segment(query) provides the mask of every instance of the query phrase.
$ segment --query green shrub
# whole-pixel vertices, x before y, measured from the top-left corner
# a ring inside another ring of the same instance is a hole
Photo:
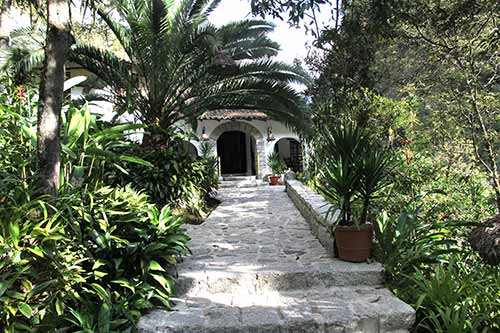
[[[156,305],[169,307],[169,296],[174,292],[173,269],[179,256],[187,252],[186,242],[190,239],[179,229],[183,221],[172,217],[166,207],[160,213],[155,205],[148,203],[146,195],[136,192],[129,187],[115,189],[104,187],[95,191],[62,195],[56,199],[34,200],[18,207],[8,207],[8,211],[0,210],[2,218],[0,226],[0,255],[3,259],[0,268],[0,324],[7,332],[33,328],[44,331],[66,327],[70,330],[80,329],[94,332],[125,331],[131,330],[142,313]]]
[[[155,306],[169,306],[169,298],[174,292],[174,270],[179,256],[187,252],[188,237],[181,229],[182,219],[173,217],[167,207],[159,211],[156,205],[150,202],[146,194],[136,191],[129,186],[105,187],[104,173],[129,173],[121,164],[125,162],[148,169],[149,163],[123,151],[132,147],[133,143],[126,140],[125,130],[134,130],[138,126],[125,124],[115,126],[98,121],[89,112],[87,108],[69,108],[61,133],[63,146],[62,185],[57,197],[39,196],[32,180],[36,171],[34,155],[36,144],[33,126],[33,104],[0,94],[0,98],[4,104],[0,109],[0,153],[4,154],[0,161],[0,332],[48,332],[52,331],[115,332],[129,332],[134,330],[135,323],[141,314]]]
[[[169,296],[174,293],[173,270],[179,256],[187,253],[186,245],[190,238],[179,229],[183,222],[181,219],[172,217],[167,206],[159,212],[154,204],[148,203],[148,197],[133,190],[129,187],[112,189],[108,187],[104,187],[92,193],[88,193],[81,206],[75,207],[73,212],[80,223],[80,228],[75,228],[77,238],[81,236],[91,259],[83,265],[84,270],[91,273],[86,282],[95,290],[87,289],[99,303],[108,304],[110,309],[117,311],[117,317],[123,320],[125,326],[132,326],[142,313],[157,304],[169,308]],[[100,313],[95,307],[90,313]],[[89,313],[88,309],[84,309],[83,313]],[[73,308],[73,313],[79,311]]]
[[[477,256],[471,255],[459,256],[446,264],[435,265],[432,271],[428,272],[418,271],[409,277],[411,285],[399,295],[417,309],[417,327],[419,332],[438,332],[442,333],[453,332],[497,332],[500,328],[498,319],[500,315],[500,306],[498,300],[500,296],[500,287],[498,283],[499,273],[497,269],[483,265]]]
[[[389,216],[385,211],[379,216],[374,225],[374,229],[377,241],[376,245],[377,257],[384,265],[384,269],[387,281],[395,288],[407,286],[409,281],[403,277],[413,274],[416,270],[432,270],[431,264],[447,262],[453,252],[458,250],[458,242],[450,236],[450,231],[458,226],[439,221],[429,223],[425,221],[426,213],[422,211],[422,205],[408,204],[397,217]]]
[[[278,153],[274,152],[273,152],[269,154],[268,158],[268,162],[267,162],[272,171],[273,175],[281,175],[286,169],[286,165],[284,161],[281,158]]]
[[[445,194],[421,196],[418,204],[408,204],[397,217],[391,217],[386,213],[382,214],[375,225],[378,258],[383,264],[387,282],[397,295],[417,310],[417,332],[496,332],[499,328],[500,305],[498,301],[500,297],[499,270],[483,264],[478,256],[472,253],[464,237],[467,229],[476,223],[462,222],[447,222],[447,220],[434,219],[434,211],[424,209],[428,204],[429,197],[438,198]]]
[[[205,141],[201,143],[200,150],[200,156],[201,160],[205,166],[204,181],[204,189],[208,192],[218,187],[219,179],[219,164],[214,145],[209,142]]]
[[[213,160],[193,157],[183,150],[183,142],[180,138],[173,141],[166,147],[141,147],[135,150],[137,156],[151,164],[149,169],[137,164],[122,163],[122,167],[127,170],[127,174],[120,172],[109,172],[107,178],[109,183],[122,185],[129,184],[137,188],[141,188],[158,206],[169,205],[173,208],[179,208],[201,219],[206,209],[205,198],[210,189],[216,185],[218,181],[216,174],[217,166]]]

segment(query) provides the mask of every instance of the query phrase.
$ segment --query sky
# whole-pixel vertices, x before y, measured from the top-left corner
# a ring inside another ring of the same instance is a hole
[[[288,23],[278,19],[266,18],[276,24],[276,30],[269,36],[281,45],[282,50],[277,57],[280,60],[291,64],[295,58],[303,59],[307,54],[308,50],[306,44],[311,45],[313,38],[309,33],[308,35],[303,27],[299,28],[291,27]],[[213,12],[209,18],[214,24],[219,26],[226,23],[252,17],[251,13],[249,0],[222,0],[217,9]],[[19,13],[14,11],[11,14],[10,20],[7,20],[7,25],[12,25],[12,27],[29,26],[29,17],[26,15],[20,16]],[[319,15],[320,21],[327,24],[331,16],[327,8],[323,7]]]
[[[295,58],[303,59],[307,54],[306,44],[310,45],[314,38],[309,34],[307,34],[304,28],[291,28],[289,24],[278,19],[266,18],[277,25],[276,30],[269,36],[281,45],[282,50],[277,57],[280,60],[291,64]],[[252,17],[249,0],[222,0],[217,9],[210,15],[209,20],[214,24],[219,26],[229,22]],[[320,21],[327,23],[329,18],[329,10],[322,10],[320,17]]]

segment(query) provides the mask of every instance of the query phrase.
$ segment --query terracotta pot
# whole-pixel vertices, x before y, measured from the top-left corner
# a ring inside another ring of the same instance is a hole
[[[361,225],[359,229],[355,226],[336,226],[334,234],[339,258],[346,261],[357,262],[364,262],[370,257],[373,237],[373,228],[372,224],[364,224],[366,225]]]
[[[280,183],[281,176],[277,175],[273,175],[269,176],[269,179],[270,185],[279,185]]]

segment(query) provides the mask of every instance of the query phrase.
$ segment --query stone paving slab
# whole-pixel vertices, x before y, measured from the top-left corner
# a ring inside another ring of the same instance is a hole
[[[224,188],[219,192],[222,203],[202,225],[188,225],[187,230],[193,240],[190,246],[193,253],[179,265],[178,297],[173,311],[156,310],[140,319],[139,328],[140,332],[218,332],[259,332],[320,332],[400,333],[408,331],[414,321],[414,310],[391,294],[389,290],[382,288],[382,266],[377,263],[354,264],[332,258],[311,233],[309,226],[287,195],[283,186],[263,186],[248,188]]]
[[[268,186],[268,183],[254,177],[223,177],[227,179],[227,180],[222,181],[219,185],[221,189],[232,188],[244,188],[262,186]]]
[[[412,308],[392,295],[387,289],[366,287],[355,288],[344,287],[314,290],[299,290],[291,292],[276,293],[248,298],[243,295],[229,294],[208,294],[193,298],[179,299],[174,312],[157,311],[141,319],[140,325],[143,332],[246,332],[254,330],[256,332],[358,332],[371,333],[404,331],[411,326],[414,320],[414,312]]]
[[[382,266],[377,263],[368,263],[355,264],[332,258],[311,233],[309,226],[287,195],[283,186],[267,186],[254,188],[223,189],[220,193],[221,204],[202,225],[188,226],[188,232],[193,240],[190,245],[193,255],[187,258],[179,267],[178,289],[180,294],[210,288],[212,292],[232,292],[236,288],[245,288],[251,293],[272,289],[285,290],[309,287],[322,287],[356,285],[378,285],[382,283]]]

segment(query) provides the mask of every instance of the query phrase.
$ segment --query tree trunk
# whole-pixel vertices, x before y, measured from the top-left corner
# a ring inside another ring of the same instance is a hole
[[[500,265],[500,215],[497,216],[492,218],[485,222],[479,227],[472,231],[469,240],[473,249],[477,252],[486,263],[492,265]]]
[[[476,117],[478,121],[481,132],[486,148],[489,166],[487,167],[487,171],[489,171],[491,179],[491,186],[494,191],[498,214],[500,214],[500,173],[498,169],[497,162],[497,156],[494,150],[490,135],[484,121],[483,116],[479,108],[477,100],[477,92],[475,87],[471,94],[472,98],[472,106]]]
[[[0,50],[2,50],[8,48],[9,44],[9,30],[7,25],[5,21],[6,21],[10,4],[6,1],[3,1],[0,6]]]
[[[68,51],[71,44],[69,3],[64,0],[47,0],[47,32],[45,50],[45,58],[40,86],[40,104],[38,112],[38,122],[37,133],[38,145],[37,150],[39,178],[39,184],[43,193],[55,194],[59,187],[61,154],[60,137],[61,110],[63,102],[65,71],[65,63]]]

